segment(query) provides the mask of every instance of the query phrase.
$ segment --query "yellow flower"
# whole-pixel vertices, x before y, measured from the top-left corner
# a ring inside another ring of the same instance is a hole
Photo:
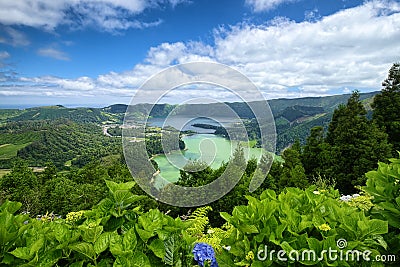
[[[320,225],[319,228],[321,231],[327,231],[331,230],[331,229],[329,225],[324,223],[325,224]]]
[[[80,211],[76,212],[71,212],[66,215],[66,221],[69,222],[75,222],[82,218],[83,214],[84,216],[84,211]]]
[[[246,260],[251,261],[249,260],[254,260],[254,253],[251,251],[250,250],[246,256]]]

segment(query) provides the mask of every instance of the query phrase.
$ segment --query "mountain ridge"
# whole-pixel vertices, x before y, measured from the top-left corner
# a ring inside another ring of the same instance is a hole
[[[303,145],[306,139],[309,134],[312,127],[319,126],[327,127],[331,119],[334,110],[340,105],[346,103],[351,94],[338,95],[319,97],[308,97],[291,99],[285,98],[275,99],[267,101],[274,117],[277,135],[277,151],[279,152],[292,143],[298,138]],[[80,123],[94,123],[99,125],[112,124],[122,124],[128,104],[114,104],[109,106],[101,108],[87,108],[83,107],[75,108],[68,108],[61,105],[54,105],[50,106],[29,108],[21,110],[17,109],[0,109],[0,126],[10,122],[66,119]],[[226,103],[192,104],[183,107],[184,114],[191,115],[198,117],[199,112],[204,109],[205,104],[209,114],[219,114],[221,107],[227,105],[241,118],[247,120],[254,120],[255,116],[247,104],[243,102],[228,102]],[[163,104],[138,104],[135,109],[136,113],[132,116],[143,120],[143,114],[147,114],[151,111],[150,116],[162,118],[173,112],[177,105]],[[360,97],[370,114],[371,112],[371,104],[374,96],[379,93],[379,91],[367,93],[361,93]]]

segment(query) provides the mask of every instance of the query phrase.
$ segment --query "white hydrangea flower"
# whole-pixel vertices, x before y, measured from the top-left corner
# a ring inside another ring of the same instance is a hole
[[[352,198],[352,196],[350,195],[342,195],[340,198],[340,200],[345,201],[346,201],[346,202],[351,200]]]

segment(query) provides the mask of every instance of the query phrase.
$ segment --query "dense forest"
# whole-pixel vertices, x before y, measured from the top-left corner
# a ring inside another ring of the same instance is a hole
[[[400,63],[392,66],[380,92],[366,96],[355,91],[341,104],[330,102],[324,107],[302,105],[282,106],[276,117],[278,137],[291,141],[281,153],[284,162],[274,161],[269,171],[270,157],[264,156],[259,163],[256,159],[245,160],[243,150],[240,145],[229,161],[217,169],[213,169],[201,162],[190,162],[180,173],[179,185],[197,187],[208,184],[218,178],[230,163],[247,166],[240,180],[228,194],[207,206],[196,208],[179,208],[161,203],[150,197],[136,184],[124,160],[120,138],[105,136],[97,121],[76,116],[52,119],[47,115],[41,119],[24,120],[33,114],[28,112],[21,114],[8,110],[0,128],[0,150],[8,152],[0,155],[1,164],[12,169],[0,178],[0,261],[4,266],[195,266],[309,266],[400,266],[400,238]],[[312,250],[319,255],[330,247],[338,250],[338,239],[344,239],[347,246],[339,248],[345,255],[349,251],[370,251],[369,257],[376,260],[378,256],[396,255],[386,261],[333,259],[326,256],[301,261],[290,258],[284,263],[276,257],[260,260],[259,251],[265,247],[286,252]],[[167,152],[160,149],[161,130],[149,129],[144,141],[149,145],[148,155]],[[256,191],[249,193],[249,184],[253,178],[260,175],[266,178]],[[250,132],[254,122],[248,112],[246,116],[246,129],[257,139],[257,132]],[[123,105],[101,111],[123,114]],[[168,105],[157,110],[157,115],[163,116],[172,107]],[[286,124],[290,125],[292,135],[284,135]],[[169,149],[184,149],[184,144],[180,142]],[[44,171],[34,172],[30,166],[42,166]],[[309,129],[303,141],[303,133]],[[54,110],[65,109],[57,106]]]

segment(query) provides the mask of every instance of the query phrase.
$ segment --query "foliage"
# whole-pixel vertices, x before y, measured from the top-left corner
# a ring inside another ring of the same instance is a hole
[[[50,106],[29,108],[12,113],[9,113],[6,117],[6,121],[24,121],[57,120],[62,118],[70,120],[79,123],[100,123],[104,121],[120,122],[123,116],[118,116],[118,114],[109,113],[104,110],[96,108],[67,108],[60,105]]]
[[[40,203],[39,182],[36,176],[30,168],[22,161],[17,161],[11,172],[3,176],[0,180],[0,203],[8,199],[13,201],[17,201],[23,203],[24,210],[27,212],[38,213],[40,210]]]
[[[309,178],[316,178],[324,172],[325,165],[330,157],[328,155],[329,147],[325,142],[324,137],[324,130],[322,126],[317,126],[312,128],[309,137],[307,138],[305,146],[303,147],[303,151],[301,156],[301,160],[307,174]]]
[[[365,173],[369,170],[375,168],[378,161],[383,161],[390,156],[391,147],[387,140],[387,135],[383,132],[373,123],[366,118],[366,111],[359,99],[359,94],[356,90],[345,105],[341,105],[334,113],[325,139],[327,152],[322,151],[318,154],[321,159],[325,159],[324,166],[325,169],[323,174],[334,178],[337,183],[337,187],[341,192],[346,193],[354,192],[354,186],[361,185],[365,183]]]
[[[39,173],[33,173],[32,169],[28,167],[26,162],[22,161],[17,161],[10,173],[4,175],[0,181],[0,203],[7,199],[21,202],[24,210],[33,214],[44,214],[47,212],[56,212],[57,214],[64,215],[72,211],[78,211],[84,209],[89,209],[94,205],[107,196],[107,188],[104,179],[112,179],[117,182],[125,182],[133,180],[127,167],[118,161],[112,161],[108,163],[101,161],[93,162],[80,169],[75,169],[66,173],[59,173],[57,168],[52,163],[47,163],[43,172]],[[155,207],[154,201],[147,198],[141,202],[147,208]],[[145,193],[136,185],[133,191],[139,194]]]
[[[283,167],[279,179],[279,185],[281,188],[288,187],[292,186],[300,188],[306,188],[309,183],[305,174],[304,168],[301,162],[301,151],[300,142],[297,140],[294,145],[290,148],[284,150],[282,157],[284,160]]]
[[[388,233],[388,225],[386,221],[371,218],[365,215],[364,212],[350,206],[341,204],[337,199],[340,193],[333,189],[320,193],[315,192],[316,187],[312,186],[304,191],[296,188],[287,188],[277,196],[273,190],[265,190],[258,199],[247,195],[248,202],[246,206],[236,206],[231,215],[225,212],[220,213],[222,217],[234,227],[232,234],[221,242],[230,249],[217,256],[217,260],[220,266],[266,266],[285,265],[298,266],[302,265],[331,266],[359,266],[360,262],[337,259],[335,262],[327,257],[319,257],[324,249],[337,249],[337,239],[344,238],[347,242],[347,247],[343,248],[343,253],[349,250],[356,250],[363,251],[368,249],[372,251],[372,256],[379,255],[386,247],[382,235]],[[276,257],[257,258],[250,255],[256,255],[267,247],[269,252],[283,250],[286,254],[287,261],[281,261]],[[307,250],[312,250],[316,252],[317,258],[307,257],[296,261],[287,256],[293,250],[300,252]],[[370,262],[362,262],[363,266],[370,266]]]
[[[189,217],[187,221],[191,223],[191,226],[186,230],[191,236],[196,237],[197,241],[201,243],[205,243],[211,245],[217,252],[221,252],[223,248],[221,242],[223,239],[228,237],[231,232],[232,227],[228,224],[224,224],[221,228],[216,227],[212,227],[209,223],[208,214],[213,209],[209,206],[197,208]]]
[[[393,145],[393,152],[400,151],[400,116],[399,118],[400,110],[400,63],[396,63],[390,68],[387,79],[382,83],[384,87],[379,94],[375,96],[372,105],[373,111],[373,118],[376,123],[385,130],[388,135],[389,142]]]
[[[30,166],[43,166],[48,162],[52,162],[59,168],[65,168],[66,162],[70,160],[77,166],[82,167],[90,161],[96,159],[112,154],[119,154],[121,150],[120,145],[120,139],[107,137],[103,135],[100,127],[94,124],[88,123],[78,123],[63,119],[58,120],[44,121],[31,121],[13,122],[0,127],[0,144],[9,144],[18,149],[16,152],[17,157],[28,161]],[[3,167],[9,167],[9,161],[3,161]]]
[[[179,218],[174,219],[156,209],[151,209],[145,212],[138,206],[145,197],[133,193],[135,182],[117,183],[109,180],[105,181],[110,194],[90,210],[82,210],[68,213],[65,220],[49,213],[37,218],[29,218],[28,214],[16,214],[23,204],[6,200],[0,207],[0,260],[4,266],[142,266],[193,266],[195,260],[201,266],[256,266],[285,265],[298,266],[302,265],[333,266],[372,266],[370,261],[359,262],[352,260],[339,259],[335,262],[326,257],[319,257],[323,251],[330,248],[340,251],[345,255],[349,251],[371,251],[370,258],[386,253],[398,251],[399,229],[399,173],[400,159],[393,159],[391,164],[381,164],[378,170],[367,174],[368,178],[367,186],[363,189],[373,197],[374,207],[370,211],[340,200],[339,192],[331,188],[322,189],[312,186],[304,190],[288,187],[278,195],[272,190],[268,189],[262,192],[259,197],[247,196],[248,204],[234,207],[232,213],[222,212],[221,216],[228,223],[220,228],[211,227],[207,215],[212,209],[208,207],[197,208],[184,222]],[[270,251],[284,250],[287,256],[293,250],[300,252],[314,250],[317,257],[302,260],[290,259],[282,262],[276,257],[262,259],[259,253],[266,245]],[[341,238],[347,240],[347,246],[338,250],[337,241]],[[375,262],[373,266],[383,266]],[[388,232],[388,224],[392,230]]]
[[[245,166],[246,168],[239,167],[239,171],[245,169],[243,174],[239,181],[234,188],[221,198],[209,205],[212,209],[209,213],[208,217],[212,226],[222,226],[224,223],[223,219],[219,216],[219,211],[223,210],[231,212],[235,206],[245,204],[244,195],[249,193],[249,186],[257,167],[257,163],[256,159],[251,159],[246,162],[242,146],[238,146],[229,162],[222,164],[219,168],[214,170],[205,163],[197,161],[190,161],[180,173],[180,178],[176,184],[183,186],[197,187],[208,184],[214,181],[224,173],[228,171],[232,171],[233,167],[232,166]],[[160,205],[160,209],[165,211],[170,210],[172,215],[176,216],[188,213],[189,209]],[[251,194],[256,195],[271,184],[271,177],[265,179],[259,189]],[[232,164],[230,170],[227,170],[227,166],[232,163]]]
[[[374,206],[371,212],[375,217],[387,220],[389,225],[391,228],[390,234],[388,234],[386,238],[388,241],[391,252],[399,255],[400,249],[400,174],[400,158],[395,159],[390,159],[390,164],[384,163],[379,163],[379,168],[375,171],[371,171],[366,174],[367,178],[366,186],[362,189],[371,195]]]
[[[66,219],[45,220],[29,219],[27,215],[15,215],[21,204],[14,202],[5,202],[0,208],[0,220],[2,224],[0,239],[0,259],[3,265],[17,266],[66,266],[158,266],[162,265],[175,266],[191,266],[194,257],[189,255],[195,240],[184,232],[188,225],[179,219],[174,219],[156,210],[152,210],[142,213],[135,203],[143,197],[135,195],[130,192],[135,183],[131,182],[119,184],[108,181],[107,185],[110,191],[110,196],[102,201],[91,210],[70,213]]]

